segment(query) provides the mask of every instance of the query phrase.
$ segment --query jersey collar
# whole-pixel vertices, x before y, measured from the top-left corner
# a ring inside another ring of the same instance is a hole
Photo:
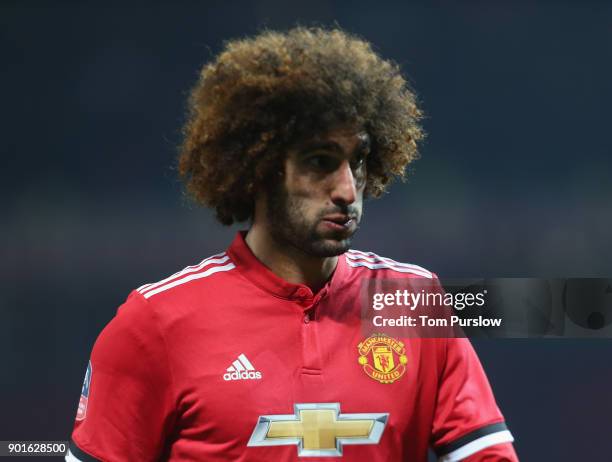
[[[246,231],[240,231],[236,235],[227,252],[239,271],[244,276],[254,284],[276,296],[288,299],[306,300],[324,296],[331,290],[340,284],[347,270],[345,258],[339,255],[337,266],[330,280],[317,294],[313,294],[311,290],[308,286],[301,284],[293,284],[281,278],[274,273],[267,267],[259,261],[245,242]]]

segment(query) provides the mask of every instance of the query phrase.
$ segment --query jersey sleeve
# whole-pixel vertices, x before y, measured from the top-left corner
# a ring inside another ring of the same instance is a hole
[[[175,404],[172,386],[172,377],[164,342],[154,310],[140,294],[132,292],[126,301],[118,310],[116,315],[100,334],[93,347],[70,444],[70,452],[66,458],[68,462],[85,461],[149,461],[159,459],[163,453],[166,441],[173,425]]]
[[[445,362],[441,373],[432,432],[432,445],[441,462],[467,461],[472,462],[514,462],[518,460],[512,445],[513,438],[495,401],[492,391],[480,362],[469,340],[465,338],[451,338],[446,341]]]

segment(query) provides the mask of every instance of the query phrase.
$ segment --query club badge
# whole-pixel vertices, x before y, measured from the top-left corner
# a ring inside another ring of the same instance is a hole
[[[373,379],[383,383],[392,383],[401,378],[406,370],[407,358],[405,354],[404,343],[384,334],[373,334],[358,345],[359,356],[358,361],[367,375]]]

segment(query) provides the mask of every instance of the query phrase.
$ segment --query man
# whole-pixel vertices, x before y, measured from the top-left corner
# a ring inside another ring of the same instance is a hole
[[[361,219],[363,197],[380,195],[417,155],[417,144],[423,137],[419,124],[421,114],[397,67],[377,56],[367,43],[338,30],[296,28],[286,33],[265,32],[255,38],[230,42],[214,62],[205,67],[192,93],[179,166],[190,193],[201,203],[214,208],[222,224],[251,220],[249,231],[238,234],[226,252],[214,255],[167,278],[135,289],[97,340],[91,356],[67,460],[140,461],[156,460],[261,461],[328,460],[330,456],[350,461],[424,461],[431,446],[444,461],[517,461],[507,430],[475,353],[466,339],[397,338],[379,333],[363,336],[360,300],[361,283],[370,280],[398,279],[410,286],[420,280],[437,280],[428,270],[348,248]]]

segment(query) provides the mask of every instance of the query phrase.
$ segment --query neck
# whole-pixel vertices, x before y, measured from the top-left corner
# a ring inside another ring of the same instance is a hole
[[[306,253],[287,242],[279,242],[261,225],[254,223],[248,232],[245,241],[255,256],[278,276],[291,283],[307,285],[315,293],[319,291],[329,279],[336,268],[338,257],[314,257]]]

